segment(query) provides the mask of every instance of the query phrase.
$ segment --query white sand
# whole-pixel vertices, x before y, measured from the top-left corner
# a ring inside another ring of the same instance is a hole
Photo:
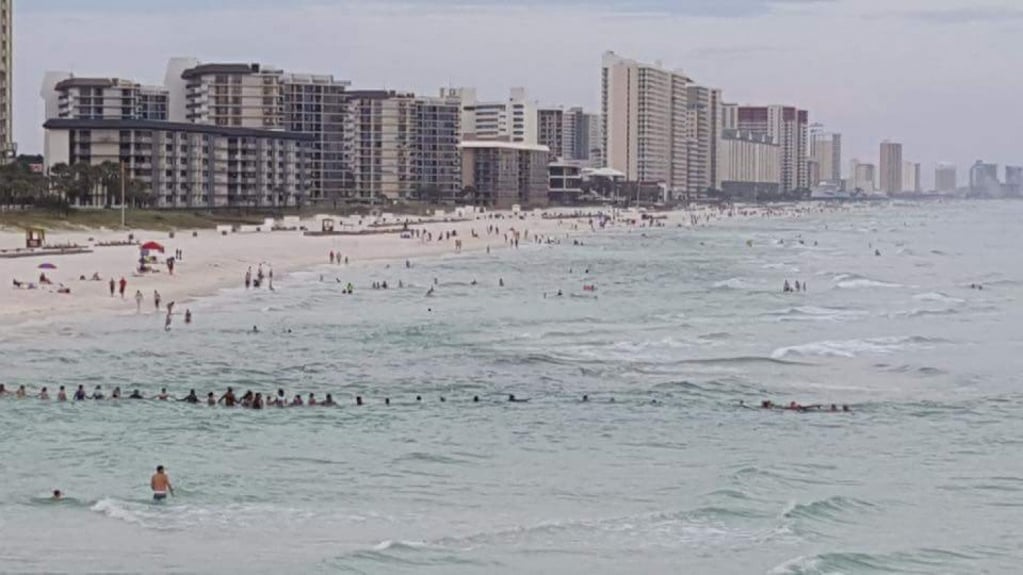
[[[504,233],[513,229],[530,234],[519,245],[531,245],[536,236],[564,239],[572,234],[592,233],[587,219],[544,219],[539,212],[523,214],[524,219],[503,211],[474,216],[473,221],[426,221],[411,226],[433,233],[434,242],[402,238],[397,234],[351,236],[307,237],[296,231],[220,234],[212,230],[200,230],[195,238],[190,230],[180,230],[172,240],[167,232],[133,231],[136,241],[157,241],[166,248],[161,261],[181,248],[183,257],[170,276],[165,265],[158,265],[160,272],[139,277],[135,272],[140,251],[137,246],[97,247],[89,254],[32,257],[0,260],[0,325],[59,321],[73,314],[136,314],[135,292],[140,289],[144,297],[142,313],[156,313],[153,299],[154,289],[161,293],[163,305],[176,301],[175,313],[181,314],[191,299],[213,294],[222,288],[242,286],[246,269],[272,268],[278,282],[287,273],[328,264],[331,250],[349,258],[349,265],[359,265],[376,260],[393,259],[401,261],[456,253],[455,240],[437,240],[442,232],[456,230],[465,252],[506,249]],[[128,234],[123,231],[96,230],[77,232],[47,232],[47,245],[72,243],[90,247],[96,242],[125,241]],[[656,214],[667,227],[691,226],[696,215],[701,226],[727,215],[706,207],[692,210]],[[781,209],[749,207],[733,212],[732,216],[761,217],[765,215],[794,217],[823,208],[809,204]],[[38,284],[41,270],[37,267],[46,261],[59,267],[45,273],[55,284],[32,290],[12,288],[12,279]],[[0,249],[24,248],[23,231],[0,231]],[[124,299],[117,295],[111,298],[108,281],[123,278],[128,281]],[[490,225],[498,225],[501,235],[486,235]],[[71,295],[56,293],[60,283],[71,289]],[[636,212],[619,212],[623,219],[639,218]],[[103,281],[80,281],[80,276],[90,278],[97,272]],[[319,229],[320,222],[302,221],[310,229]],[[545,212],[570,214],[573,210],[563,209]],[[345,218],[345,224],[355,224],[359,218]],[[480,238],[471,238],[472,229]]]
[[[0,324],[8,325],[40,320],[59,320],[73,313],[136,313],[135,292],[140,289],[144,295],[143,313],[156,313],[153,300],[154,290],[159,290],[163,304],[176,301],[175,313],[182,314],[189,299],[212,294],[225,287],[242,286],[246,270],[264,264],[264,271],[272,268],[277,282],[287,273],[328,264],[331,250],[349,258],[349,265],[360,265],[372,260],[389,259],[405,260],[456,253],[455,240],[437,240],[443,232],[456,231],[464,252],[506,249],[504,234],[513,228],[529,234],[529,242],[522,240],[520,246],[530,245],[536,235],[561,238],[572,232],[590,231],[585,219],[574,229],[576,221],[547,220],[531,213],[522,221],[504,213],[504,219],[487,219],[488,214],[472,221],[424,222],[411,227],[432,232],[434,241],[401,238],[399,234],[351,236],[308,237],[297,231],[219,234],[213,230],[198,230],[198,237],[192,237],[192,230],[180,230],[172,240],[167,232],[133,231],[135,239],[143,242],[158,241],[165,249],[161,262],[181,248],[183,257],[171,276],[165,265],[157,266],[159,273],[136,275],[139,252],[138,246],[96,247],[90,254],[43,256],[0,260]],[[77,232],[49,231],[47,235],[47,245],[72,243],[91,247],[95,242],[127,241],[127,231],[93,231]],[[0,249],[23,248],[25,239],[22,231],[0,231]],[[42,271],[55,283],[32,290],[13,288],[12,279],[38,284]],[[124,299],[110,296],[109,279],[119,281],[122,277],[128,281]],[[489,225],[498,225],[501,235],[486,235]],[[41,270],[37,267],[44,262],[56,264],[57,270]],[[56,293],[60,283],[72,289],[70,295]],[[103,281],[80,281],[80,276],[90,278],[97,272]],[[319,229],[319,222],[302,221],[309,229]],[[471,238],[471,229],[480,234],[478,239]],[[346,223],[359,219],[346,218]]]

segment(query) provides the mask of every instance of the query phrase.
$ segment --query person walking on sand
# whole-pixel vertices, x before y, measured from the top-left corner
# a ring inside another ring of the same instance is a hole
[[[158,291],[154,289],[154,300],[155,308],[158,312],[159,311],[161,307],[161,297]]]
[[[186,325],[190,325],[192,322],[192,315],[190,309],[186,309],[184,320],[184,321]]]
[[[252,282],[252,269],[250,265],[245,275],[245,281],[244,281],[246,289],[250,289]]]
[[[162,501],[166,499],[168,495],[173,495],[173,488],[169,477],[166,473],[163,464],[156,467],[156,472],[151,478],[150,486],[153,492],[153,497],[154,501]]]
[[[119,282],[119,293],[122,299],[126,298],[125,297],[125,290],[126,292],[127,283],[126,278],[122,277]]]
[[[116,289],[116,283],[115,281],[112,277],[109,282],[109,285],[110,297],[114,297]]]
[[[141,307],[144,297],[141,291],[137,290],[135,295],[135,299],[137,306],[137,313],[141,313]]]

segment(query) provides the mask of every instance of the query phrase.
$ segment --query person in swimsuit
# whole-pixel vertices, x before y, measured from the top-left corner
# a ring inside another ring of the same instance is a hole
[[[156,472],[151,478],[151,488],[153,492],[153,497],[154,501],[162,501],[166,499],[168,494],[173,495],[173,488],[171,484],[169,476],[165,472],[164,466],[160,465],[156,467]]]
[[[256,410],[260,410],[264,408],[264,403],[262,393],[256,393],[251,402],[251,408]]]
[[[87,396],[83,386],[80,384],[74,394],[74,400],[79,401],[86,400]]]
[[[332,395],[328,393],[325,398],[325,400],[319,405],[326,406],[335,406],[336,404],[332,397]]]
[[[57,400],[61,402],[66,402],[67,400],[67,396],[66,391],[64,385],[60,386],[58,391]]]
[[[97,385],[91,398],[91,399],[96,400],[101,400],[105,399],[105,395],[103,393],[100,385]]]
[[[40,391],[38,398],[41,400],[49,400],[49,396],[47,387],[43,387]]]
[[[185,402],[191,404],[198,404],[199,400],[194,389],[191,389],[188,395],[184,398],[178,401]]]
[[[170,397],[166,389],[167,388],[162,388],[160,393],[158,394],[157,399],[160,401],[168,401]]]
[[[233,388],[229,387],[224,395],[222,395],[218,402],[223,404],[227,407],[234,407],[237,401],[234,393]]]
[[[216,406],[217,402],[217,400],[214,393],[213,392],[209,392],[207,396],[207,405],[210,406]]]
[[[315,397],[314,393],[310,393],[309,392],[308,397],[306,404],[308,406],[317,406],[317,401]]]
[[[296,394],[294,398],[291,403],[291,406],[303,406],[304,404],[302,399],[301,396]]]
[[[26,389],[24,385],[20,385],[15,395],[17,399],[23,399],[27,397],[27,393]]]
[[[122,395],[120,387],[119,386],[114,389],[110,398],[116,400],[121,399]]]
[[[144,399],[143,395],[142,395],[138,389],[135,389],[131,394],[128,399]]]

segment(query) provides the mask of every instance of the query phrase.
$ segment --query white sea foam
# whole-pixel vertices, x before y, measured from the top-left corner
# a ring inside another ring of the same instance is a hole
[[[915,347],[924,347],[934,341],[926,338],[916,337],[879,337],[881,338],[857,339],[842,341],[823,341],[776,349],[772,354],[772,359],[783,359],[789,357],[804,357],[811,356],[852,358],[866,354],[888,354]]]
[[[958,304],[965,303],[965,300],[955,298],[939,292],[928,292],[919,294],[912,296],[915,301],[932,302],[955,303]]]

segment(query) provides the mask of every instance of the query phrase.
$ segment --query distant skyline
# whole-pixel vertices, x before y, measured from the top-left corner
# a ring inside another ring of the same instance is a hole
[[[683,70],[700,84],[723,89],[725,101],[758,104],[792,104],[811,110],[811,121],[844,134],[844,158],[876,163],[882,139],[903,142],[905,159],[923,163],[924,181],[930,187],[935,163],[949,160],[964,169],[978,159],[1005,165],[1023,163],[1023,113],[1015,101],[1023,88],[1015,57],[1023,48],[1023,7],[1013,0],[900,0],[896,9],[889,0],[533,0],[511,6],[499,0],[291,0],[285,3],[262,0],[89,0],[87,8],[78,0],[15,0],[15,138],[23,154],[41,151],[43,111],[39,88],[45,70],[66,70],[82,76],[114,76],[161,84],[167,59],[176,56],[194,56],[205,61],[263,62],[297,72],[329,73],[352,82],[354,88],[389,88],[433,95],[440,86],[476,86],[482,98],[503,98],[511,86],[524,86],[540,104],[599,108],[601,55],[605,50]]]

